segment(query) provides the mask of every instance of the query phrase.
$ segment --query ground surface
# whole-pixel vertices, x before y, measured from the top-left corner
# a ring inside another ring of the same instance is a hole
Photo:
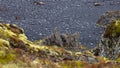
[[[100,16],[100,15],[109,10],[119,10],[120,8],[120,1],[118,0],[81,0],[0,0],[0,20],[9,23],[14,23],[21,27],[23,27],[26,33],[30,40],[36,40],[43,37],[48,35],[52,33],[54,28],[57,27],[58,27],[61,33],[70,32],[68,33],[80,32],[80,40],[82,44],[92,47],[94,47],[98,41],[102,32],[102,29],[98,28],[95,24],[98,19]],[[45,2],[45,5],[38,5],[34,4],[34,1],[40,1]],[[94,6],[94,2],[98,2],[102,5],[100,6]]]

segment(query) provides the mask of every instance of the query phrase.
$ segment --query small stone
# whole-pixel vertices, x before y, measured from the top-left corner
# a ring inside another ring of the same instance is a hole
[[[43,2],[34,1],[34,4],[37,5],[45,5],[45,3]]]
[[[44,35],[41,33],[39,33],[39,35]]]
[[[19,16],[15,16],[15,19],[18,20],[21,18]]]
[[[101,3],[96,2],[95,4],[94,2],[94,6],[101,6]]]

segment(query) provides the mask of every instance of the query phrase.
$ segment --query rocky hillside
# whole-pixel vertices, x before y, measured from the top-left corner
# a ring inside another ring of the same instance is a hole
[[[27,36],[24,34],[24,30],[21,28],[14,24],[8,24],[0,23],[0,68],[119,68],[120,66],[120,36],[119,38],[120,32],[120,19],[118,18],[111,22],[107,25],[99,43],[98,44],[94,49],[90,49],[84,46],[79,43],[79,33],[72,34],[72,35],[68,33],[69,34],[60,34],[56,27],[54,33],[51,35],[39,40],[33,41],[28,40]]]

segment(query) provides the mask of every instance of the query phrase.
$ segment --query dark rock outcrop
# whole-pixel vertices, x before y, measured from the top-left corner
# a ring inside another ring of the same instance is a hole
[[[119,58],[120,54],[120,11],[109,11],[111,12],[107,12],[98,20],[97,25],[99,23],[101,25],[105,25],[106,26],[105,29],[104,33],[102,34],[101,39],[97,46],[97,47],[94,48],[93,51],[96,56],[101,56],[114,60],[118,58]]]
[[[79,40],[80,36],[79,38],[80,34],[77,32],[72,35],[68,33],[66,34],[61,34],[59,33],[57,28],[55,28],[54,32],[55,33],[51,35],[46,37],[44,43],[44,44],[49,45],[55,45],[66,48],[70,50],[75,50],[79,48],[80,48],[80,44]]]
[[[120,17],[120,10],[115,10],[113,11],[108,11],[106,12],[102,15],[101,16],[98,20],[96,24],[99,26],[104,27],[105,27],[109,24],[117,19],[119,19]]]

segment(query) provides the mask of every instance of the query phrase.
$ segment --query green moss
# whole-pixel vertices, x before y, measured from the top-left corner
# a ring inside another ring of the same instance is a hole
[[[16,55],[15,51],[13,51],[10,45],[9,41],[2,39],[0,39],[0,63],[7,63],[13,61],[16,57]]]
[[[0,63],[4,63],[2,64],[7,63],[14,61],[16,57],[16,53],[15,52],[11,50],[12,51],[8,50],[0,50]]]
[[[120,57],[115,60],[118,62],[120,62]]]
[[[104,37],[118,37],[120,34],[120,19],[118,19],[116,20],[107,26],[106,30],[105,31]]]

